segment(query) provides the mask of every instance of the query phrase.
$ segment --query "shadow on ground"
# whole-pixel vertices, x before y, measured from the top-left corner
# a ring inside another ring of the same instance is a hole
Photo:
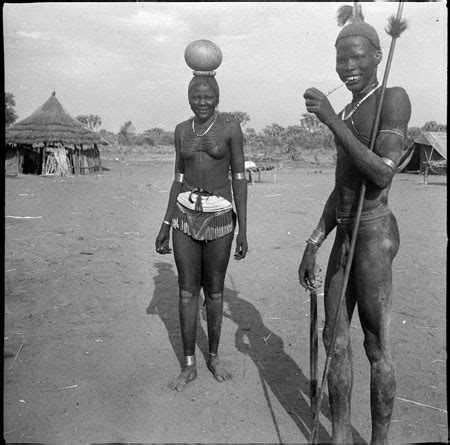
[[[258,371],[260,382],[280,443],[282,443],[281,436],[271,402],[270,393],[276,396],[282,407],[295,423],[305,438],[309,437],[312,426],[312,417],[308,398],[303,394],[309,394],[310,380],[304,375],[303,371],[284,349],[284,342],[280,337],[264,325],[261,315],[254,305],[246,300],[239,297],[239,292],[225,287],[224,294],[224,301],[225,305],[224,316],[233,322],[237,328],[235,334],[235,345],[237,350],[251,359]],[[155,288],[152,300],[146,310],[146,314],[157,314],[161,319],[167,331],[170,343],[181,367],[184,362],[178,317],[178,304],[173,303],[173,298],[168,298],[169,295],[178,295],[178,279],[171,263],[155,263],[156,271],[154,278]],[[207,334],[198,322],[197,337],[197,346],[204,356],[206,361],[208,350]],[[326,429],[320,423],[319,428],[319,438],[321,442],[330,442],[331,438]],[[330,419],[329,403],[324,395],[320,414]],[[354,443],[365,444],[364,440],[356,430],[353,430]],[[203,305],[200,312],[205,320]]]

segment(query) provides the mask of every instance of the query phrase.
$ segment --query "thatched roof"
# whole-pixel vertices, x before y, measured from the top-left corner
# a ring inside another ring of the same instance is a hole
[[[102,144],[107,145],[107,143],[96,134],[83,126],[83,124],[69,115],[64,109],[55,96],[56,92],[53,92],[49,99],[30,116],[10,126],[5,132],[5,140],[7,144],[35,144],[57,142],[70,145],[73,144]]]

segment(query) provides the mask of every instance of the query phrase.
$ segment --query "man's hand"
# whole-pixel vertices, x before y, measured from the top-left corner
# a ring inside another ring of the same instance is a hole
[[[167,227],[169,226],[163,224],[156,239],[155,244],[156,252],[160,253],[161,254],[168,254],[172,252],[172,248],[171,250],[169,246],[170,236],[170,227]]]
[[[298,270],[299,278],[300,283],[305,289],[310,291],[318,288],[321,284],[320,280],[317,279],[316,274],[317,267],[315,258],[316,254],[316,248],[308,244],[304,251],[302,260]]]
[[[328,126],[331,121],[336,115],[334,110],[325,94],[315,88],[310,88],[305,91],[303,96],[305,100],[305,104],[308,112],[316,115],[319,120],[323,123]]]
[[[248,251],[248,247],[246,235],[240,233],[237,235],[236,242],[236,247],[235,251],[234,258],[238,260],[245,258]]]

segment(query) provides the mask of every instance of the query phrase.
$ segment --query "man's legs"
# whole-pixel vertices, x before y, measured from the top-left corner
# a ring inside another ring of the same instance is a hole
[[[332,418],[332,443],[352,443],[351,414],[351,395],[353,380],[352,359],[350,341],[350,323],[355,304],[355,300],[352,295],[352,290],[349,284],[339,320],[335,348],[330,363],[328,378],[328,384],[331,414]],[[342,230],[338,228],[334,245],[331,252],[327,270],[324,293],[325,297],[325,327],[323,333],[323,339],[327,355],[330,353],[331,342],[333,333],[336,310],[343,283],[346,254],[345,236]]]
[[[202,284],[206,302],[207,324],[209,347],[208,367],[218,381],[228,380],[232,378],[232,374],[220,359],[218,355],[218,349],[220,340],[223,312],[223,293],[225,277],[229,261],[232,243],[234,234],[232,233],[224,237],[206,243],[203,253]]]
[[[196,335],[198,312],[198,303],[201,284],[202,244],[178,230],[172,230],[173,238],[174,256],[178,272],[179,292],[179,315],[181,332],[185,362],[181,373],[169,386],[173,389],[180,391],[185,389],[186,384],[195,379],[197,376],[195,361],[195,351]]]
[[[372,444],[386,444],[389,426],[393,408],[396,387],[395,374],[395,367],[391,352],[389,332],[390,317],[392,300],[392,261],[398,251],[399,243],[398,229],[393,215],[389,215],[380,221],[362,229],[358,239],[358,252],[362,253],[356,256],[353,270],[355,290],[357,295],[358,309],[360,320],[365,336],[364,345],[371,367],[371,377],[370,384],[371,390]]]

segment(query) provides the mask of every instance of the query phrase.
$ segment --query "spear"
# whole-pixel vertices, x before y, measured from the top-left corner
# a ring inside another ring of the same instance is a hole
[[[312,414],[316,413],[318,396],[318,337],[317,314],[317,289],[312,289],[310,293],[310,406]]]
[[[319,422],[320,407],[323,396],[323,390],[327,377],[329,371],[330,363],[335,348],[337,333],[337,327],[341,312],[350,274],[360,220],[366,189],[366,179],[363,177],[355,219],[347,261],[344,273],[342,289],[339,298],[334,321],[331,341],[328,353],[326,359],[321,384],[315,405],[315,411],[313,419],[313,426],[310,436],[310,443],[317,443],[318,437],[317,437]],[[374,123],[371,134],[369,150],[373,151],[380,124],[381,112],[388,78],[392,62],[396,41],[400,35],[406,28],[406,23],[401,20],[404,1],[400,1],[398,5],[397,16],[391,16],[388,20],[389,24],[385,31],[392,37],[387,61],[382,83],[379,102],[377,108]],[[355,2],[355,8],[360,6]]]

